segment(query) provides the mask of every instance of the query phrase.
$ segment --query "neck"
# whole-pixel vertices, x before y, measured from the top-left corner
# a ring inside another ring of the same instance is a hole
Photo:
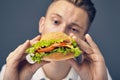
[[[60,80],[66,77],[71,67],[69,66],[71,65],[69,65],[63,61],[59,61],[55,62],[52,62],[43,66],[44,74],[45,72],[46,76],[52,80]]]

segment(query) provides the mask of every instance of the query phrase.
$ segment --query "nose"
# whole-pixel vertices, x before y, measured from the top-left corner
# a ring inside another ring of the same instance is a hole
[[[58,31],[63,32],[67,31],[66,30],[66,27],[63,26],[62,25]]]
[[[50,32],[62,32],[68,34],[69,34],[69,28],[67,24],[61,24],[61,25],[51,28]]]
[[[68,26],[66,25],[61,25],[58,30],[60,32],[62,32],[68,34],[69,30],[68,32]]]

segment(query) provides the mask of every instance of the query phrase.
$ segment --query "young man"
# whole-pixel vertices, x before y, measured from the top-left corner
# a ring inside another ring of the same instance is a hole
[[[82,50],[83,51],[82,58],[82,63],[77,63],[74,59],[70,59],[65,61],[52,62],[43,61],[40,63],[36,63],[32,65],[28,63],[25,59],[25,50],[32,44],[40,40],[40,35],[35,38],[31,40],[28,40],[24,43],[17,47],[14,51],[10,53],[6,60],[6,65],[3,70],[3,79],[6,80],[109,80],[107,79],[111,80],[111,79],[107,71],[104,59],[102,55],[102,54],[97,46],[90,36],[89,34],[86,34],[89,28],[89,27],[93,20],[96,12],[93,3],[92,4],[91,0],[54,0],[49,7],[47,11],[46,16],[41,18],[39,24],[39,32],[43,34],[47,33],[48,32],[63,32],[72,37],[76,40],[79,46]]]

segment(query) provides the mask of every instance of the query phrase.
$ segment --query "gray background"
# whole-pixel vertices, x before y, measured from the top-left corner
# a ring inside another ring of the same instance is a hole
[[[31,39],[35,36],[39,34],[38,31],[38,26],[39,18],[44,15],[45,12],[47,7],[50,2],[50,0],[0,0],[0,70],[5,62],[6,58],[11,51],[15,49],[18,45],[22,43],[27,39]],[[119,33],[120,25],[120,15],[119,17],[120,11],[119,7],[120,0],[93,0],[97,9],[97,14],[95,19],[93,23],[89,32],[96,42],[100,48],[105,58],[106,64],[108,68],[113,79],[114,80],[120,80],[120,52],[119,48],[120,42],[120,35],[119,37],[120,31]]]

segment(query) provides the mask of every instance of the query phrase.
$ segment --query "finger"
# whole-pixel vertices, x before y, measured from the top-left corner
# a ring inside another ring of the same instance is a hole
[[[88,43],[79,38],[78,38],[74,36],[73,36],[80,48],[81,49],[86,53],[88,54],[92,54],[93,52],[92,48],[88,45]]]
[[[30,41],[35,41],[40,39],[42,37],[39,35],[37,36]]]
[[[18,52],[22,45],[19,45],[16,49],[9,54],[6,60],[7,61],[12,58],[13,58],[13,57],[16,53],[17,52]]]
[[[15,52],[14,58],[18,60],[22,59],[22,58],[25,54],[26,49],[30,46],[30,41],[28,40],[18,48],[19,49],[17,53],[17,50]]]
[[[31,40],[30,41],[31,46],[33,44],[37,42],[35,41],[39,41],[41,37],[39,34],[38,36],[37,36]]]
[[[93,40],[89,34],[86,34],[85,37],[88,43],[91,47],[96,49],[97,48],[98,48],[96,44]]]

